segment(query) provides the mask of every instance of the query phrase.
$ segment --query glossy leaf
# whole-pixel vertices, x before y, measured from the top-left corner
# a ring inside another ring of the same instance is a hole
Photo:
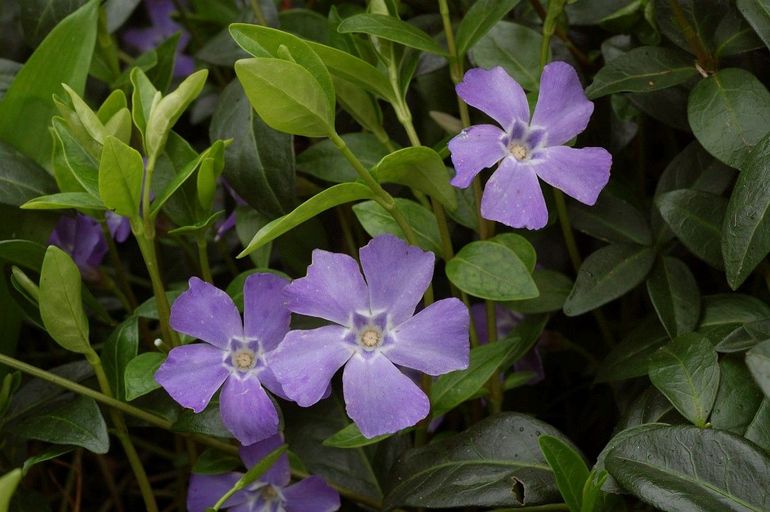
[[[99,194],[105,205],[119,215],[135,219],[139,216],[144,176],[144,164],[140,153],[113,136],[107,136],[104,142],[99,168]]]
[[[381,182],[402,184],[429,195],[449,209],[455,209],[457,205],[454,188],[449,183],[449,175],[440,156],[432,149],[422,146],[400,149],[387,155],[370,171],[372,175]]]
[[[518,256],[530,273],[534,272],[536,268],[537,256],[535,249],[529,241],[524,237],[515,233],[501,233],[489,239],[489,241],[502,244],[512,250]]]
[[[700,312],[700,294],[696,280],[689,268],[681,260],[667,256],[659,259],[647,281],[647,292],[661,322],[671,338],[693,331],[698,323]]]
[[[339,25],[337,30],[341,33],[363,33],[401,44],[408,47],[440,55],[447,54],[430,36],[415,26],[391,16],[380,14],[368,14],[357,14],[344,19]]]
[[[651,318],[641,322],[613,348],[601,364],[596,378],[597,382],[607,382],[627,379],[647,375],[650,356],[658,349],[669,341],[669,337],[657,318]]]
[[[133,317],[118,325],[103,346],[101,357],[102,363],[114,396],[120,400],[126,400],[126,393],[124,375],[129,362],[136,358],[138,352],[139,336],[138,321],[137,317]]]
[[[539,54],[542,41],[542,36],[539,32],[525,26],[505,21],[500,21],[483,37],[476,44],[470,52],[470,58],[476,66],[486,68],[501,66],[526,90],[537,90],[539,86]]]
[[[588,206],[572,201],[568,206],[570,218],[575,228],[596,238],[612,243],[633,243],[643,245],[650,245],[652,240],[650,228],[647,221],[641,212],[629,202],[605,190],[600,196],[595,205]]]
[[[500,20],[512,9],[518,4],[520,0],[478,0],[472,4],[458,26],[456,34],[456,45],[458,55],[463,55]]]
[[[159,352],[145,352],[131,359],[125,366],[123,377],[124,381],[125,395],[126,400],[131,401],[152,391],[161,387],[155,380],[154,376],[155,372],[167,357]]]
[[[381,435],[370,438],[364,437],[355,423],[351,423],[323,441],[324,446],[339,448],[357,448],[377,443],[390,436],[388,434]]]
[[[721,197],[713,194],[691,190],[677,190],[657,196],[656,203],[663,218],[680,241],[694,254],[716,268],[724,268],[721,247],[721,228],[726,209],[726,201]]]
[[[762,390],[766,397],[770,398],[770,340],[766,340],[748,351],[746,355],[746,363],[754,378],[757,383]]]
[[[538,438],[538,443],[545,458],[554,473],[557,485],[564,500],[571,512],[581,512],[584,486],[589,477],[589,470],[581,454],[572,446],[566,443],[562,439],[548,435],[544,435]]]
[[[431,251],[440,256],[443,256],[438,225],[435,216],[430,210],[411,200],[400,198],[395,198],[396,204],[406,219],[416,237],[418,246],[425,250]],[[405,240],[407,240],[399,224],[393,219],[392,215],[375,201],[366,201],[353,206],[353,211],[365,231],[372,237],[387,233],[393,234]]]
[[[720,369],[720,381],[714,407],[710,418],[710,422],[713,428],[729,431],[739,435],[744,435],[758,412],[763,400],[763,393],[755,383],[742,357],[728,357],[721,358],[719,365]]]

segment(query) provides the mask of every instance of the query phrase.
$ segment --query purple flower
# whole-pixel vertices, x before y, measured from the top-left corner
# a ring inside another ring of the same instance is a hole
[[[190,36],[188,32],[184,30],[171,18],[176,9],[172,0],[143,0],[152,26],[145,28],[132,28],[123,32],[122,37],[123,41],[143,53],[152,50],[177,32],[182,32],[177,46],[174,76],[179,77],[187,76],[193,72],[195,67],[193,59],[182,52],[189,42]]]
[[[230,185],[228,181],[222,176],[221,181],[223,186],[229,193],[234,200],[236,205],[236,207],[227,218],[217,225],[215,235],[215,241],[221,240],[225,233],[234,228],[236,225],[237,206],[244,206],[248,204]]]
[[[119,243],[126,241],[131,232],[130,220],[126,217],[121,216],[111,211],[106,211],[106,220],[110,234],[112,235],[113,239]]]
[[[99,222],[85,215],[78,214],[74,216],[61,216],[49,239],[49,243],[58,247],[69,254],[78,267],[84,279],[92,281],[99,280],[99,266],[107,252],[108,248]]]
[[[488,124],[471,126],[452,139],[448,145],[457,174],[451,182],[455,187],[466,188],[482,169],[501,163],[487,182],[482,198],[481,213],[483,217],[516,228],[540,229],[548,223],[548,212],[538,178],[583,203],[593,205],[608,180],[612,157],[605,149],[597,147],[575,149],[563,145],[585,129],[593,110],[593,103],[587,100],[575,70],[565,62],[554,62],[545,66],[541,77],[539,98],[531,120],[527,99],[522,87],[500,67],[487,70],[478,68],[469,70],[457,88],[457,93],[466,103],[483,111],[496,121],[502,128]]]
[[[288,333],[279,347],[267,359],[288,397],[305,408],[322,399],[336,370],[344,366],[343,389],[347,412],[366,438],[395,432],[415,424],[428,414],[430,406],[428,398],[396,365],[418,370],[430,375],[438,375],[467,367],[469,355],[469,313],[463,303],[454,298],[437,301],[415,315],[414,310],[433,277],[434,255],[414,247],[391,235],[383,235],[375,238],[359,251],[364,279],[355,260],[347,255],[315,250],[306,277],[296,280],[285,289],[289,309],[295,313],[323,318],[336,324],[309,330],[293,330]]]
[[[292,485],[288,485],[290,481],[290,473],[288,457],[284,454],[262,477],[243,490],[236,493],[224,503],[224,509],[230,508],[232,512],[333,512],[340,508],[340,495],[325,483],[323,479],[317,476],[312,476]],[[233,472],[219,475],[206,475],[192,474],[188,490],[187,507],[189,512],[203,512],[214,505],[244,474]],[[282,436],[278,434],[253,445],[241,447],[240,456],[247,468],[252,467],[283,443]]]
[[[278,432],[279,417],[275,406],[263,388],[267,387],[273,394],[284,397],[281,387],[266,364],[266,356],[274,350],[289,328],[290,314],[280,296],[287,281],[273,274],[259,273],[247,277],[244,286],[244,319],[243,324],[235,304],[225,292],[195,277],[189,279],[189,289],[178,297],[171,308],[170,325],[177,331],[200,339],[206,342],[184,345],[171,350],[166,360],[155,373],[155,379],[178,403],[197,412],[204,410],[215,392],[221,387],[220,412],[224,425],[244,445],[252,444]]]

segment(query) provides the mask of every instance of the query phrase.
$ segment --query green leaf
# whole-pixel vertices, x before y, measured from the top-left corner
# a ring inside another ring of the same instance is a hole
[[[464,432],[419,448],[408,450],[396,461],[390,472],[390,488],[385,501],[385,508],[407,505],[416,507],[507,506],[534,505],[556,501],[559,497],[553,474],[537,445],[537,438],[543,434],[555,436],[568,442],[554,427],[521,413],[503,413],[483,419]]]
[[[156,218],[164,206],[176,192],[180,190],[190,177],[195,173],[202,161],[210,152],[214,146],[201,153],[181,167],[171,180],[164,185],[161,193],[152,201],[150,209],[150,218]],[[218,141],[214,144],[221,143],[221,141]]]
[[[770,487],[770,457],[756,446],[740,437],[723,431],[685,426],[671,426],[646,430],[621,441],[606,456],[606,466],[609,473],[619,481],[625,489],[660,510],[681,511],[726,511],[761,512],[770,508],[770,495],[764,491]],[[731,465],[730,461],[741,461]]]
[[[74,447],[68,446],[55,446],[42,453],[27,458],[24,462],[22,467],[22,471],[25,476],[28,472],[34,465],[57,458],[72,451]]]
[[[139,341],[138,317],[132,317],[116,327],[103,346],[101,357],[102,363],[114,396],[120,400],[126,400],[126,390],[124,377],[126,368],[130,361],[137,357]]]
[[[54,169],[58,183],[63,192],[76,192],[85,191],[98,198],[98,162],[80,143],[72,134],[67,127],[65,121],[59,117],[54,117],[52,123],[52,130],[57,142],[54,149]],[[56,162],[56,155],[61,150],[60,162]]]
[[[650,359],[649,372],[650,380],[671,402],[682,415],[697,426],[704,428],[714,403],[718,388],[720,372],[716,353],[711,343],[700,334],[688,334],[677,338],[668,345],[661,348]]]
[[[243,257],[302,223],[333,207],[350,202],[365,199],[371,199],[374,195],[367,186],[359,183],[343,183],[329,188],[312,197],[300,205],[288,214],[272,221],[259,230],[249,244],[237,257]]]
[[[51,118],[55,113],[55,107],[51,99],[52,95],[60,91],[61,84],[66,83],[79,94],[83,94],[96,38],[98,9],[98,0],[92,0],[67,17],[50,32],[21,69],[0,103],[0,140],[10,144],[42,166],[47,166],[50,160],[52,143],[47,131]]]
[[[11,146],[0,141],[0,203],[7,204],[13,206],[18,206],[38,196],[49,194],[55,191],[55,184],[50,175],[33,161],[17,151]]]
[[[80,446],[94,453],[103,454],[109,450],[109,440],[106,425],[101,413],[95,401],[89,397],[79,396],[72,401],[40,415],[27,418],[21,421],[15,426],[16,434],[28,439],[34,439],[51,443]]]
[[[699,328],[726,325],[731,325],[751,323],[770,318],[770,306],[762,300],[752,296],[736,293],[727,293],[703,296],[703,312]]]
[[[503,233],[492,237],[489,241],[502,244],[514,252],[524,264],[530,273],[534,272],[537,261],[537,255],[535,250],[531,243],[524,237],[515,233]]]
[[[212,400],[209,405],[204,411],[197,413],[190,409],[184,409],[179,413],[178,417],[172,427],[172,431],[179,432],[194,433],[209,436],[224,438],[232,438],[232,434],[227,429],[224,425],[221,416],[218,403]]]
[[[339,183],[354,181],[358,178],[357,173],[350,163],[341,153],[331,140],[326,139],[311,146],[297,156],[297,168],[304,173],[328,182]],[[355,154],[366,168],[372,168],[384,157],[388,154],[387,148],[373,135],[369,133],[349,133],[341,136],[350,150]]]
[[[755,416],[747,428],[745,434],[745,438],[753,442],[764,449],[766,452],[770,452],[770,399],[764,399],[758,409]]]
[[[700,317],[700,294],[696,280],[689,268],[679,259],[667,256],[659,259],[647,281],[647,292],[661,322],[671,338],[685,334],[694,330]]]
[[[733,289],[737,289],[770,251],[770,137],[765,137],[752,151],[740,173],[728,203],[722,227],[722,244],[721,249],[724,259],[727,281]]]
[[[736,0],[736,5],[739,11],[753,28],[756,33],[770,49],[770,7],[765,0]]]
[[[311,137],[324,137],[334,134],[334,110],[329,108],[325,93],[312,74],[303,67],[293,62],[274,58],[253,58],[240,60],[235,63],[235,70],[249,101],[263,121],[272,128],[283,132]]]
[[[377,443],[389,437],[391,434],[385,434],[369,438],[364,437],[355,423],[351,423],[323,441],[324,446],[339,448],[357,448]]]
[[[470,51],[470,58],[477,67],[490,68],[496,66],[502,66],[524,89],[532,91],[539,89],[539,54],[542,43],[542,35],[538,32],[525,26],[505,21],[500,21],[483,37],[476,44]]]
[[[650,356],[659,348],[669,341],[668,336],[657,318],[651,318],[643,321],[612,349],[601,365],[596,378],[597,382],[607,382],[627,379],[647,375]]]
[[[97,115],[80,96],[79,94],[66,84],[62,84],[62,86],[69,97],[73,108],[79,122],[85,130],[90,138],[102,145],[107,134],[104,125]]]
[[[714,47],[714,37],[717,27],[727,14],[729,3],[722,0],[677,0],[678,6],[667,1],[656,0],[654,4],[654,16],[660,32],[678,46],[693,54],[693,44],[698,45],[710,52]],[[683,31],[682,24],[690,25]]]
[[[371,173],[379,182],[402,184],[429,195],[440,202],[448,209],[455,209],[457,205],[455,190],[449,183],[450,176],[440,156],[433,149],[422,146],[401,149],[387,155],[372,169]]]
[[[714,55],[718,58],[722,58],[736,55],[754,50],[762,47],[762,41],[757,35],[745,18],[741,14],[738,10],[731,7],[720,21],[714,33]]]
[[[235,456],[221,452],[213,448],[207,448],[200,454],[191,468],[191,472],[197,474],[212,474],[214,475],[234,471],[242,465],[241,460]]]
[[[530,273],[517,254],[503,244],[485,241],[468,243],[446,264],[446,273],[451,282],[460,289],[474,296],[491,300],[504,301],[527,299],[537,297],[539,293]]]
[[[93,353],[89,340],[89,323],[82,305],[81,290],[81,278],[79,270],[69,255],[57,247],[49,245],[41,268],[39,300],[41,318],[50,336],[61,346],[67,350],[85,354]]]
[[[446,55],[446,51],[440,46],[425,32],[413,25],[388,15],[366,13],[368,14],[357,14],[344,19],[339,25],[337,29],[339,33],[364,33],[412,48],[440,55]]]
[[[21,205],[20,208],[31,210],[51,210],[68,209],[72,208],[96,211],[101,211],[106,209],[104,204],[97,198],[86,192],[64,192],[34,198]]]
[[[728,356],[721,359],[719,364],[720,370],[719,388],[716,396],[714,408],[710,418],[710,422],[713,428],[729,431],[739,435],[744,435],[759,409],[763,400],[763,393],[756,385],[742,357],[732,357]]]
[[[741,69],[727,68],[703,80],[691,91],[688,103],[688,119],[694,135],[707,151],[728,165],[739,169],[743,168],[747,156],[756,144],[770,132],[770,126],[765,122],[770,116],[770,94],[763,84],[751,73]]]
[[[595,75],[594,80],[586,90],[586,94],[591,100],[610,94],[621,92],[633,92],[642,93],[667,88],[685,82],[698,74],[691,56],[677,50],[653,46],[643,46],[631,50],[611,60]]]
[[[724,268],[721,247],[721,237],[722,225],[727,205],[725,199],[714,194],[692,190],[676,190],[658,196],[655,202],[664,220],[679,239],[692,253],[716,268]]]
[[[257,480],[269,470],[287,450],[288,446],[283,444],[263,457],[259,462],[252,467],[248,469],[246,473],[241,477],[235,485],[239,489],[245,488]]]
[[[113,136],[107,136],[104,142],[99,168],[99,194],[105,205],[119,215],[136,219],[139,215],[144,175],[144,164],[140,153]]]
[[[165,360],[166,356],[159,352],[145,352],[131,359],[126,365],[124,371],[124,378],[125,396],[126,400],[131,401],[152,391],[160,387],[154,377],[155,372]]]
[[[424,250],[431,251],[440,256],[443,255],[437,221],[432,212],[414,201],[401,198],[395,198],[396,204],[415,234],[418,246]],[[366,232],[372,237],[387,233],[393,234],[405,240],[406,237],[398,223],[393,219],[392,215],[375,201],[366,201],[352,206],[354,214]]]
[[[570,278],[563,274],[555,271],[544,269],[535,269],[531,275],[539,292],[539,296],[534,298],[507,302],[503,305],[514,311],[527,314],[531,314],[552,312],[561,310],[573,287],[573,282]]]
[[[746,364],[758,385],[762,390],[766,397],[770,398],[770,339],[760,343],[747,352],[746,357]]]
[[[378,140],[387,140],[387,135],[382,127],[383,121],[383,114],[376,97],[371,93],[356,85],[342,78],[335,76],[333,81],[339,105],[352,116],[355,121],[363,128],[375,134]]]
[[[655,258],[655,253],[653,249],[634,245],[614,244],[605,247],[593,253],[585,260],[580,268],[572,291],[566,300],[563,308],[566,315],[571,316],[577,316],[609,302],[623,295],[634,288],[645,279],[653,265]]]
[[[589,470],[581,454],[572,446],[566,443],[562,439],[548,435],[538,437],[538,443],[545,458],[554,473],[557,485],[564,500],[571,512],[580,512],[582,507],[583,489],[589,477]]]
[[[9,512],[9,508],[12,497],[16,489],[22,478],[22,472],[21,468],[16,468],[5,474],[0,477],[0,512]]]
[[[575,228],[595,238],[612,243],[633,243],[641,245],[650,245],[652,241],[650,227],[645,217],[637,208],[627,201],[605,190],[600,196],[595,205],[589,206],[573,201],[568,206],[570,218]]]
[[[499,21],[512,9],[518,4],[520,0],[478,0],[472,4],[463,18],[457,28],[456,37],[457,54],[462,56]]]
[[[152,108],[156,101],[160,101],[160,93],[155,87],[140,67],[134,67],[130,73],[130,80],[133,87],[131,100],[132,106],[132,120],[144,138],[146,135],[146,129]]]

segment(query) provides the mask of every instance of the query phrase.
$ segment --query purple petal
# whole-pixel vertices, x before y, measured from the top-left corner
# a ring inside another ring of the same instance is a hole
[[[283,493],[286,499],[286,512],[334,512],[340,508],[340,496],[335,490],[328,486],[322,478],[317,476],[312,476],[284,489]]]
[[[433,253],[424,251],[417,247],[412,246],[392,235],[382,235],[376,237],[360,250],[360,259],[369,290],[370,303],[372,312],[387,311],[392,322],[396,325],[411,317],[432,279],[435,259]]]
[[[58,247],[69,254],[86,280],[96,280],[98,276],[98,268],[107,252],[108,248],[100,225],[97,221],[84,215],[79,214],[74,217],[64,216],[60,218],[49,239],[49,243]]]
[[[273,394],[285,400],[290,400],[283,390],[282,386],[275,376],[271,368],[264,366],[259,374],[260,383]]]
[[[456,173],[450,182],[454,187],[467,188],[478,173],[485,168],[491,167],[508,154],[503,140],[506,136],[505,132],[493,125],[484,124],[469,127],[449,141],[448,146]]]
[[[133,28],[123,31],[121,35],[122,41],[127,45],[143,53],[147,52],[153,49],[163,40],[164,36],[157,28],[151,27],[147,28]]]
[[[501,339],[507,336],[522,318],[520,314],[514,312],[496,303],[495,309],[496,313],[495,317],[496,321],[496,327],[497,339]],[[486,306],[482,302],[471,305],[470,312],[477,335],[479,340],[479,344],[485,344],[489,340],[487,328]]]
[[[457,93],[466,103],[484,112],[496,121],[508,132],[516,120],[529,124],[529,108],[525,93],[521,87],[500,65],[488,70],[480,68],[470,69],[465,75],[462,82],[456,86]]]
[[[538,179],[531,165],[527,164],[521,164],[512,157],[506,157],[492,175],[486,184],[482,199],[481,214],[485,219],[497,221],[514,228],[541,229],[548,223],[548,212]]]
[[[220,240],[224,235],[227,232],[232,229],[236,226],[236,213],[234,210],[226,219],[217,225],[215,236],[216,241]]]
[[[285,288],[289,311],[305,315],[319,317],[343,325],[349,325],[354,311],[369,311],[367,288],[356,261],[347,255],[315,249],[312,254],[312,263],[308,268],[306,277],[295,280]]]
[[[564,146],[556,146],[543,149],[541,157],[532,161],[533,168],[539,177],[552,186],[561,190],[570,196],[588,205],[594,205],[600,193],[609,180],[612,157],[604,148],[590,147],[577,149]]]
[[[469,361],[469,331],[470,317],[467,307],[456,297],[437,301],[391,331],[395,342],[386,348],[386,355],[393,363],[415,369],[434,376],[461,369],[467,368]]]
[[[259,273],[251,275],[245,280],[243,293],[244,301],[244,333],[249,340],[258,340],[261,344],[264,351],[271,351],[278,345],[288,331],[290,322],[290,313],[286,306],[283,296],[283,289],[288,285],[288,280],[273,274],[265,273]]]
[[[283,435],[277,434],[261,441],[247,446],[242,446],[239,451],[242,460],[247,468],[251,468],[284,443]],[[284,453],[275,463],[259,480],[265,482],[282,487],[287,485],[290,480],[290,470],[288,456]]]
[[[170,320],[171,327],[177,331],[197,338],[222,348],[227,348],[230,339],[244,337],[240,315],[231,298],[223,291],[210,284],[203,281],[196,277],[192,277],[189,281],[189,289],[180,295],[171,307]]]
[[[249,377],[242,379],[232,374],[225,382],[220,398],[220,413],[225,426],[241,444],[248,445],[261,441],[277,433],[279,422],[278,416],[275,406],[268,396],[257,378]]]
[[[173,348],[169,353],[167,358],[158,369],[155,374],[155,379],[168,393],[172,398],[184,407],[189,408],[198,413],[204,410],[212,397],[228,376],[229,371],[222,363],[223,351],[213,346],[203,343],[196,343]]]
[[[178,50],[176,56],[175,66],[174,71],[174,77],[186,77],[193,73],[195,69],[195,62],[193,58],[185,54]],[[179,49],[183,46],[180,39]]]
[[[555,146],[563,144],[585,130],[593,110],[594,106],[586,97],[576,72],[572,66],[564,62],[552,62],[544,67],[540,83],[540,90],[538,100],[532,120],[531,125],[543,128],[546,132],[546,139],[544,143],[547,146]]]
[[[267,355],[268,365],[283,388],[284,393],[291,399],[303,407],[308,407],[319,401],[324,395],[334,374],[352,355],[355,347],[343,341],[347,330],[341,326],[331,325],[311,330],[298,330],[290,331],[276,350]]]
[[[111,211],[106,211],[106,221],[111,235],[118,243],[122,243],[127,239],[131,232],[131,228],[129,218],[121,216]]]
[[[187,508],[189,512],[204,512],[215,504],[241,477],[242,473],[233,472],[231,473],[216,475],[200,474],[191,474],[188,490],[187,499]],[[248,498],[248,494],[244,491],[237,492],[225,502],[224,508],[235,506],[245,502]]]
[[[428,398],[411,379],[398,370],[384,355],[375,354],[369,358],[357,355],[350,359],[343,372],[343,390],[347,413],[356,424],[365,437],[370,438],[384,434],[394,433],[414,425],[427,416],[430,406]]]

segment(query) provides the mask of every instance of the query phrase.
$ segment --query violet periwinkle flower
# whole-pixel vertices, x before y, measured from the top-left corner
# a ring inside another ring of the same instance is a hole
[[[541,229],[548,223],[548,212],[538,178],[583,203],[593,205],[608,181],[612,158],[606,150],[600,147],[572,148],[563,145],[585,129],[593,110],[593,103],[587,100],[574,67],[564,62],[554,62],[545,66],[541,77],[538,101],[531,119],[527,99],[522,87],[499,66],[488,70],[478,68],[469,70],[456,88],[459,96],[468,104],[481,110],[495,120],[501,127],[488,124],[471,126],[452,139],[448,145],[457,174],[451,182],[455,187],[466,188],[481,170],[501,162],[486,184],[482,197],[481,212],[483,217],[516,228]]]
[[[268,358],[268,362],[288,397],[304,407],[311,406],[322,398],[337,370],[343,366],[343,392],[348,414],[367,438],[398,431],[415,424],[428,415],[430,407],[428,398],[413,381],[399,370],[396,365],[414,369],[430,375],[438,375],[467,367],[469,359],[469,312],[456,297],[437,301],[415,315],[414,311],[432,278],[434,265],[434,255],[409,245],[393,235],[381,235],[370,241],[359,253],[363,276],[356,261],[351,256],[315,249],[306,277],[293,281],[284,291],[291,312],[327,319],[335,324],[309,330],[290,330],[281,344]]]
[[[122,40],[142,53],[152,50],[177,32],[182,32],[177,46],[174,77],[183,77],[192,73],[195,67],[194,60],[183,52],[190,39],[190,34],[176,23],[172,18],[172,14],[177,10],[172,0],[143,0],[151,23],[151,27],[141,28],[131,28],[123,32]]]
[[[106,211],[106,220],[109,231],[115,241],[121,243],[127,240],[131,232],[130,222],[128,218],[117,214],[111,211]]]
[[[99,280],[99,266],[107,252],[108,248],[99,222],[85,215],[77,214],[73,216],[61,216],[49,239],[49,244],[57,246],[70,255],[80,271],[84,279],[91,281]]]
[[[195,277],[189,279],[189,289],[180,295],[172,305],[169,324],[177,331],[205,341],[172,348],[166,360],[155,373],[155,379],[178,403],[198,413],[204,410],[220,386],[220,414],[225,427],[244,445],[253,444],[277,433],[279,420],[275,405],[265,391],[263,386],[276,395],[285,397],[270,368],[266,366],[266,357],[272,352],[288,331],[290,314],[280,296],[287,280],[272,274],[258,273],[248,277],[243,285],[244,315],[243,322],[234,302],[225,292]]]
[[[278,460],[263,476],[243,490],[236,493],[225,502],[223,508],[235,512],[334,512],[340,508],[340,498],[338,493],[317,476],[312,476],[292,485],[288,485],[290,481],[290,471],[288,457],[284,454]],[[189,512],[203,512],[214,505],[244,474],[232,472],[219,475],[192,474],[188,490],[187,507]],[[240,456],[246,467],[250,468],[283,443],[282,436],[278,434],[258,443],[240,448]]]

